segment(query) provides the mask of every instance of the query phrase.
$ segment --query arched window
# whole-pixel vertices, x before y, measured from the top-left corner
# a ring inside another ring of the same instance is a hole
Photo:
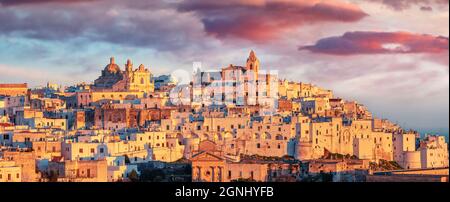
[[[144,84],[145,82],[144,78],[141,78],[141,84]]]

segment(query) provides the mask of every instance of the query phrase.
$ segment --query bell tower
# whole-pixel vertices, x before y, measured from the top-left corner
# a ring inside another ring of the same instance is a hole
[[[131,72],[133,67],[133,65],[130,59],[128,59],[126,64],[125,65],[126,69],[125,67],[126,71],[127,72]]]
[[[257,77],[259,70],[260,66],[260,62],[258,58],[257,58],[255,53],[252,49],[246,63],[246,70],[249,71],[249,70],[253,71],[254,75],[255,75],[255,79],[257,79]]]
[[[246,67],[247,70],[252,70],[256,72],[254,73],[258,73],[259,69],[260,63],[259,59],[257,58],[255,52],[252,50],[250,53],[250,54],[247,60]]]

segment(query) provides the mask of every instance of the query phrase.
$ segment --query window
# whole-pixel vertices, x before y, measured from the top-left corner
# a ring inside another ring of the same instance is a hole
[[[100,153],[104,153],[104,148],[100,148]]]
[[[95,149],[93,148],[92,147],[90,151],[92,152],[90,153],[95,153]]]
[[[260,143],[257,143],[256,147],[257,145],[257,148],[260,148]]]
[[[83,153],[83,149],[79,149],[79,153]]]

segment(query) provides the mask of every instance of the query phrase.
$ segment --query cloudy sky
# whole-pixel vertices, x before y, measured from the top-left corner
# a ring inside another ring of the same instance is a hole
[[[83,81],[92,82],[108,62],[110,56],[115,56],[117,63],[124,64],[128,57],[137,65],[143,63],[155,74],[168,74],[177,69],[191,70],[193,61],[203,62],[203,67],[216,69],[232,64],[243,65],[250,50],[254,50],[261,61],[263,69],[279,70],[280,76],[292,80],[312,83],[334,90],[337,96],[365,104],[377,117],[390,119],[408,128],[448,129],[449,117],[449,24],[449,0],[232,0],[222,1],[200,0],[40,0],[0,0],[0,82],[27,82],[32,86],[43,85],[48,81],[65,85]]]

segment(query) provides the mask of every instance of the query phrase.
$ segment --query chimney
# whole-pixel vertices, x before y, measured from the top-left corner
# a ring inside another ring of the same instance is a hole
[[[115,59],[116,58],[112,57],[110,59],[110,64],[115,64]]]

